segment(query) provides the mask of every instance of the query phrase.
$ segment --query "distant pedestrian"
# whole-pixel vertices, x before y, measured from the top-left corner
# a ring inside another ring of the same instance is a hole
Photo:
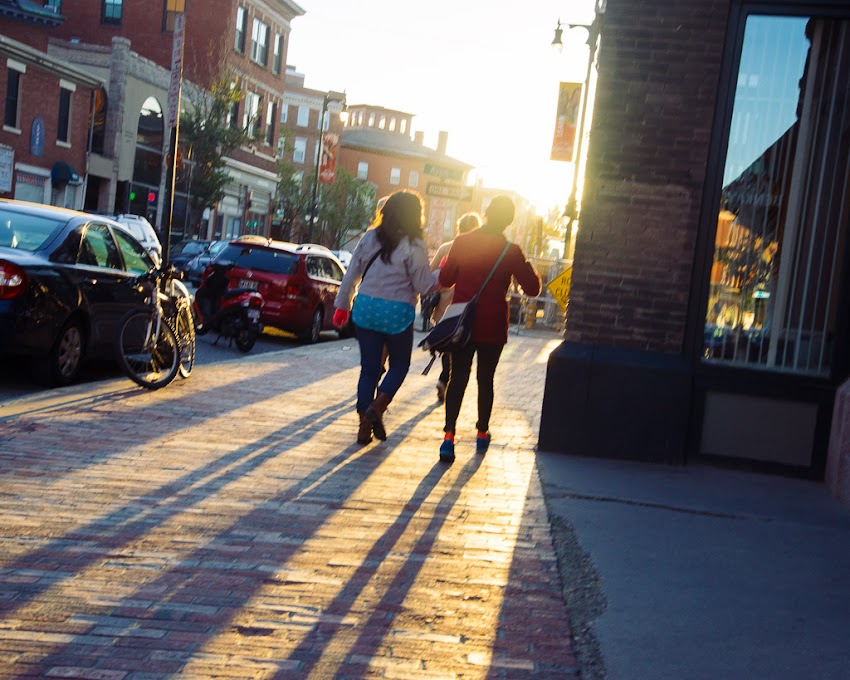
[[[430,269],[422,229],[424,221],[422,200],[416,192],[401,191],[390,195],[378,212],[375,224],[364,235],[356,247],[336,297],[333,324],[342,328],[351,314],[361,354],[356,408],[360,420],[357,441],[362,444],[370,443],[373,433],[380,441],[387,438],[382,416],[405,379],[410,366],[417,298],[435,289],[437,284]],[[389,368],[381,380],[383,348],[388,352]]]
[[[481,227],[481,216],[476,212],[470,212],[461,216],[456,222],[455,235],[463,234]],[[450,363],[448,352],[441,355],[442,363],[442,369],[436,387],[438,401],[442,403],[445,399],[446,388],[449,380]],[[433,313],[432,318],[435,324],[441,319],[452,300],[454,292],[454,287],[442,288],[439,292],[439,301]],[[438,270],[446,257],[452,245],[453,239],[442,244],[431,259],[431,271]]]
[[[442,461],[451,462],[455,459],[454,448],[456,425],[465,391],[470,375],[473,358],[477,354],[478,410],[476,452],[482,454],[487,452],[491,439],[489,429],[494,397],[494,377],[501,353],[508,339],[509,311],[506,294],[512,278],[516,279],[525,294],[535,298],[541,291],[541,279],[518,245],[511,244],[490,281],[479,294],[470,343],[464,348],[450,354],[450,374],[446,392],[445,436],[439,454]],[[507,243],[502,231],[514,220],[515,209],[512,200],[506,196],[496,196],[486,208],[484,225],[480,228],[457,237],[450,248],[444,266],[440,268],[439,281],[444,288],[454,286],[453,303],[467,302],[475,296]]]

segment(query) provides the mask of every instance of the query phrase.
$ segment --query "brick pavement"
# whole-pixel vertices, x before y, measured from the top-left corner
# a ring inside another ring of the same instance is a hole
[[[420,376],[426,357],[416,350],[410,376],[386,416],[389,441],[358,448],[353,410],[357,348],[339,341],[197,368],[191,378],[152,393],[122,379],[75,387],[0,404],[0,676],[132,680],[160,678],[578,678],[578,673],[534,454],[547,352],[558,343],[549,335],[511,336],[499,369],[491,451],[484,457],[474,454],[475,388],[471,383],[461,415],[456,464],[448,468],[437,461],[443,412],[433,399],[436,374]]]

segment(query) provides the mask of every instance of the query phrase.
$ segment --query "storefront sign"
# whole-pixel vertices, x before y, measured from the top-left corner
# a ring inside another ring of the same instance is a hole
[[[578,83],[562,83],[560,85],[554,136],[550,159],[557,161],[573,161],[578,121],[578,115],[582,91],[582,85]]]
[[[450,168],[429,163],[424,164],[424,170],[425,174],[446,180],[460,182],[463,178],[463,172],[462,170]]]
[[[441,184],[430,182],[426,186],[426,194],[428,195],[457,200],[463,200],[467,201],[471,199],[471,187]]]
[[[572,266],[570,266],[547,284],[547,288],[552,295],[562,308],[566,309],[569,297],[572,271]]]
[[[10,147],[0,146],[0,193],[9,193],[12,189],[12,182],[14,159],[14,150]]]

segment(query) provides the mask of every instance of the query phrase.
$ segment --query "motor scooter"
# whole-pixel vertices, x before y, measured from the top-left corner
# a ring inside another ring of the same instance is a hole
[[[261,293],[248,288],[239,287],[238,280],[231,276],[232,263],[213,264],[209,265],[195,294],[193,307],[197,335],[203,335],[211,330],[220,334],[215,343],[223,337],[235,342],[238,349],[246,353],[251,350],[263,329],[260,317],[264,302]]]

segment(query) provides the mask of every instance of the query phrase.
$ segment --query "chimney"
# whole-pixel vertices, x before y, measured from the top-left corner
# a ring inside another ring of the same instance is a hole
[[[437,152],[444,155],[446,154],[448,133],[447,131],[440,131],[438,137]]]
[[[424,132],[422,131],[416,131],[414,134],[414,143],[419,145],[423,145],[424,141]]]

